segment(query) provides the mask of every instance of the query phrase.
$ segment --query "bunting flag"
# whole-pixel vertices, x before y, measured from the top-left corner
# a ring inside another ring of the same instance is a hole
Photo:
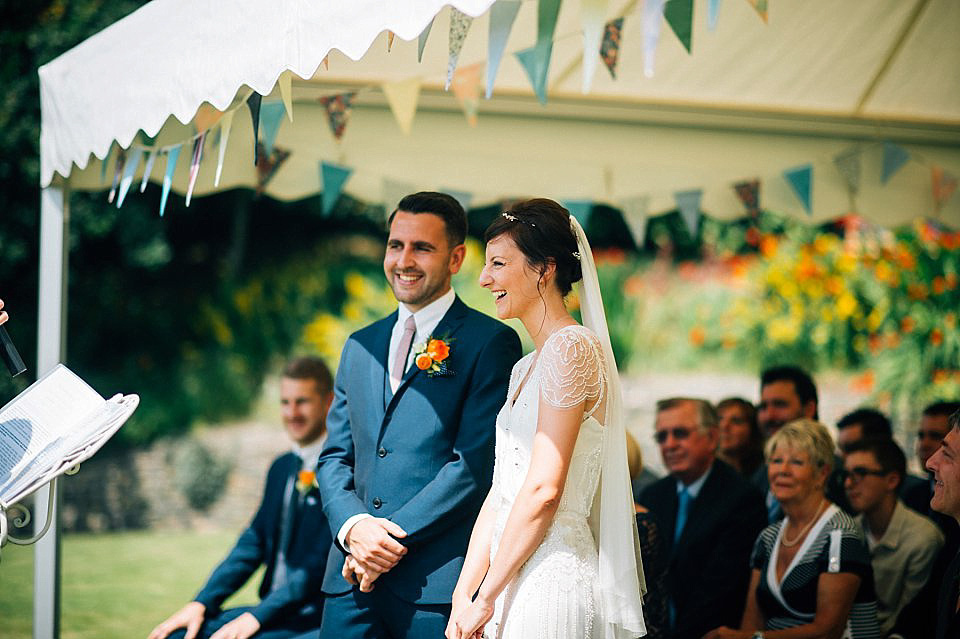
[[[277,82],[281,96],[281,100],[284,106],[288,118],[290,122],[293,122],[292,91],[292,72],[288,70],[283,72],[280,76]]]
[[[186,194],[185,206],[189,207],[191,200],[192,194],[199,171],[203,148],[206,136],[206,131],[194,140],[189,176],[188,186]]]
[[[391,83],[385,83],[382,88],[392,112],[402,132],[406,135],[410,133],[417,106],[421,85],[420,77],[409,78],[409,79]]]
[[[262,143],[263,151],[268,155],[272,154],[274,144],[285,113],[285,107],[281,101],[270,101],[268,102],[263,102],[260,109],[260,127],[262,134]]]
[[[762,19],[766,24],[768,21],[768,0],[747,0]]]
[[[625,222],[626,222],[638,249],[643,250],[645,243],[648,215],[649,197],[645,196],[634,196],[625,199],[620,202],[620,206]]]
[[[193,121],[197,133],[202,133],[210,129],[220,120],[224,113],[208,103],[204,102],[198,109]]]
[[[272,149],[272,152],[268,154],[262,144],[258,142],[260,148],[258,154],[259,161],[256,168],[257,172],[257,183],[256,194],[261,195],[280,167],[290,155],[290,151],[281,148],[276,146]]]
[[[449,90],[450,86],[462,47],[473,18],[455,8],[451,8],[450,13],[449,43],[448,66],[444,90]]]
[[[861,155],[862,149],[857,145],[853,145],[835,156],[833,159],[835,165],[846,182],[850,194],[854,195],[859,191],[861,168]]]
[[[586,228],[593,208],[593,202],[589,200],[566,200],[561,203],[579,223],[584,228]]]
[[[554,36],[560,5],[560,0],[538,0],[538,35],[536,43],[533,47],[514,53],[522,65],[541,104],[545,105],[547,101],[547,81]]]
[[[262,96],[254,91],[247,99],[247,105],[250,111],[252,121],[254,149],[254,166],[256,166],[258,161],[258,136]]]
[[[464,112],[469,126],[473,127],[477,126],[477,117],[481,87],[483,63],[481,62],[457,70],[454,74],[452,85],[453,92]]]
[[[788,183],[804,207],[808,215],[812,215],[812,177],[813,169],[812,164],[801,165],[784,171],[783,174]]]
[[[113,203],[116,195],[126,157],[126,151],[122,148],[118,148],[118,151],[115,163],[114,174],[111,187],[108,196],[108,203]]]
[[[150,178],[155,161],[158,154],[158,149],[155,147],[150,149],[145,166],[144,172],[141,181],[140,188],[140,192],[143,193]]]
[[[473,199],[473,193],[446,188],[441,188],[440,191],[449,195],[455,199],[462,207],[464,211],[468,211]]]
[[[667,0],[664,9],[664,16],[668,24],[686,49],[688,53],[692,53],[692,31],[693,9],[693,0]]]
[[[345,183],[354,170],[345,166],[325,162],[321,162],[320,168],[322,187],[322,212],[323,216],[329,216],[340,196]]]
[[[387,50],[389,54],[391,52],[395,37],[395,32],[388,30],[387,41]]]
[[[659,40],[661,28],[661,19],[664,13],[664,0],[645,0],[642,11],[643,29],[644,73],[646,77],[654,77],[655,53]]]
[[[139,165],[143,153],[143,149],[137,148],[133,148],[126,160],[122,177],[120,181],[119,192],[117,200],[117,209],[121,207],[125,199],[127,193],[133,181],[134,175]]]
[[[607,22],[604,28],[603,40],[600,51],[600,55],[609,71],[613,79],[616,79],[616,67],[618,59],[620,47],[620,41],[624,19],[625,18],[621,17]]]
[[[881,184],[886,184],[889,179],[907,162],[910,156],[906,149],[896,144],[889,142],[883,142],[883,148],[882,167]]]
[[[162,184],[162,190],[159,216],[163,217],[165,208],[172,183],[177,161],[179,156],[182,145],[177,145],[166,150],[166,164],[164,176]]]
[[[325,96],[318,99],[326,110],[331,131],[338,142],[340,141],[344,133],[350,115],[352,102],[356,96],[356,92],[350,92],[329,96]]]
[[[710,31],[714,31],[718,23],[719,12],[721,0],[708,0],[708,28]]]
[[[583,30],[582,83],[582,94],[589,94],[596,68],[597,58],[592,52],[600,51],[603,56],[601,44],[604,40],[604,20],[607,10],[608,0],[581,0],[581,22]]]
[[[410,183],[391,179],[384,177],[382,183],[382,197],[384,202],[387,218],[395,210],[397,205],[403,197],[416,191],[415,186]]]
[[[934,165],[931,167],[932,187],[932,192],[937,212],[945,202],[946,203],[957,189],[958,183],[957,177],[947,172],[940,165]]]
[[[695,238],[699,230],[701,216],[700,213],[700,206],[702,195],[702,189],[675,192],[675,202],[683,220],[691,236]]]
[[[738,197],[746,208],[748,215],[752,218],[756,218],[760,212],[759,201],[760,182],[758,178],[748,181],[744,181],[734,184],[734,189]]]
[[[495,78],[514,22],[521,5],[520,0],[500,0],[491,7],[489,15],[488,58],[486,73],[486,91],[485,95],[487,99],[491,98]]]
[[[433,17],[430,21],[425,28],[420,34],[418,38],[418,63],[422,61],[423,52],[428,38],[433,25]]]
[[[218,158],[214,183],[214,187],[218,187],[221,179],[222,169],[231,128],[234,111],[230,111],[224,115],[221,121],[219,141],[219,145]]]

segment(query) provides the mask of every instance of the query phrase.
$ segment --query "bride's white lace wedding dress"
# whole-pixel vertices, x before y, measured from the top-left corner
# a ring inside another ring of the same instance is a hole
[[[486,636],[501,639],[568,639],[603,638],[604,632],[600,594],[597,544],[588,521],[601,472],[604,409],[607,389],[603,351],[596,335],[584,326],[572,325],[558,330],[547,339],[539,354],[532,352],[517,362],[512,371],[507,401],[498,415],[496,426],[496,459],[492,489],[497,513],[491,540],[491,562],[497,552],[508,515],[529,468],[540,399],[553,406],[570,407],[586,401],[586,408],[557,512],[542,542],[497,599],[493,618],[486,628]]]

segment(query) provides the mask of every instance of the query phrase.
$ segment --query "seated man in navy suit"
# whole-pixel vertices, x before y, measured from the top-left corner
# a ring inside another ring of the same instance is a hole
[[[320,628],[323,603],[321,585],[332,536],[322,510],[314,472],[324,439],[326,415],[332,400],[332,379],[329,369],[318,357],[301,357],[288,362],[281,380],[281,402],[284,425],[293,445],[293,450],[278,457],[268,471],[263,500],[249,527],[245,530],[228,556],[214,571],[205,585],[193,600],[156,627],[148,639],[163,639],[169,636],[178,639],[246,639],[255,635],[258,639],[284,639]],[[259,593],[261,600],[258,605],[221,610],[222,603],[241,587],[262,564],[266,569]]]

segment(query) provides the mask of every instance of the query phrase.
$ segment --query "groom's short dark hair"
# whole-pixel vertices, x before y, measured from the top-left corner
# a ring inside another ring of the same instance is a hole
[[[398,210],[414,214],[423,213],[429,213],[439,216],[445,224],[447,238],[451,248],[464,243],[467,231],[467,219],[465,211],[459,202],[451,196],[444,193],[428,191],[424,191],[408,195],[401,199],[396,208],[390,215],[387,221],[388,228]]]

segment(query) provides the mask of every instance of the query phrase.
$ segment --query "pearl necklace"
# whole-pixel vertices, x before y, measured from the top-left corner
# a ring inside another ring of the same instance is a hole
[[[819,518],[825,507],[828,502],[826,500],[822,500],[815,514],[805,526],[801,530],[793,540],[788,540],[786,536],[786,531],[787,521],[784,522],[784,527],[780,542],[782,546],[789,548],[797,545],[809,531],[813,525]]]

